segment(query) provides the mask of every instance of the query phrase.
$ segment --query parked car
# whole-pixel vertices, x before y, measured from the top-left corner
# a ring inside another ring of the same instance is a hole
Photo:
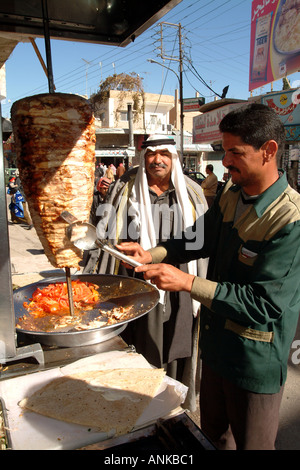
[[[204,179],[207,178],[202,174],[204,173],[198,172],[188,172],[185,174],[195,181],[200,184],[201,184]]]

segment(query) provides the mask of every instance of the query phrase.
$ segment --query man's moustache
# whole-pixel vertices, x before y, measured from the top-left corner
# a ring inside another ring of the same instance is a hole
[[[229,167],[226,167],[229,172],[232,171],[240,172],[238,169],[232,166],[227,166]]]
[[[157,163],[159,164],[153,163],[152,162],[149,166],[149,168],[158,168],[156,167],[160,168],[164,168],[163,169],[167,167],[168,166],[162,163]]]

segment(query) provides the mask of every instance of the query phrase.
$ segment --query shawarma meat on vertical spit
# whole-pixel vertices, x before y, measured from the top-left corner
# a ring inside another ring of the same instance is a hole
[[[89,101],[77,95],[58,93],[52,94],[42,94],[24,98],[14,103],[11,110],[11,116],[17,156],[17,163],[20,173],[20,177],[34,226],[44,249],[46,255],[53,266],[61,268],[78,268],[78,264],[82,258],[82,252],[71,243],[66,235],[67,224],[59,215],[66,210],[73,214],[79,221],[88,222],[93,198],[95,163],[95,126],[93,113]]]

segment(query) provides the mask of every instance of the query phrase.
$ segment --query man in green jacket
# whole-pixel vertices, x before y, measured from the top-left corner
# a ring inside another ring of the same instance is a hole
[[[135,269],[162,289],[173,291],[185,291],[202,303],[200,342],[202,358],[202,373],[200,399],[201,428],[220,449],[274,449],[278,426],[279,409],[286,375],[289,352],[296,330],[300,308],[300,195],[288,185],[286,175],[278,170],[277,159],[284,149],[285,137],[284,127],[276,114],[265,105],[253,104],[228,113],[223,119],[220,126],[225,154],[223,164],[230,171],[231,179],[217,196],[213,206],[204,214],[204,243],[201,249],[197,246],[197,233],[195,228],[195,250],[190,236],[170,240],[145,252],[137,244],[123,245],[119,248],[146,264]],[[187,261],[201,257],[210,257],[207,279],[181,272],[169,263]]]

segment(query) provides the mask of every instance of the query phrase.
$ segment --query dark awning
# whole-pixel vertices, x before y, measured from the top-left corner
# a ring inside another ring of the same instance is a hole
[[[139,0],[31,0],[16,0],[12,1],[0,0],[0,31],[14,33],[28,37],[44,37],[43,12],[43,5],[47,7],[49,23],[49,32],[52,39],[65,39],[95,43],[125,46],[147,29],[182,0],[153,0],[146,2]]]

